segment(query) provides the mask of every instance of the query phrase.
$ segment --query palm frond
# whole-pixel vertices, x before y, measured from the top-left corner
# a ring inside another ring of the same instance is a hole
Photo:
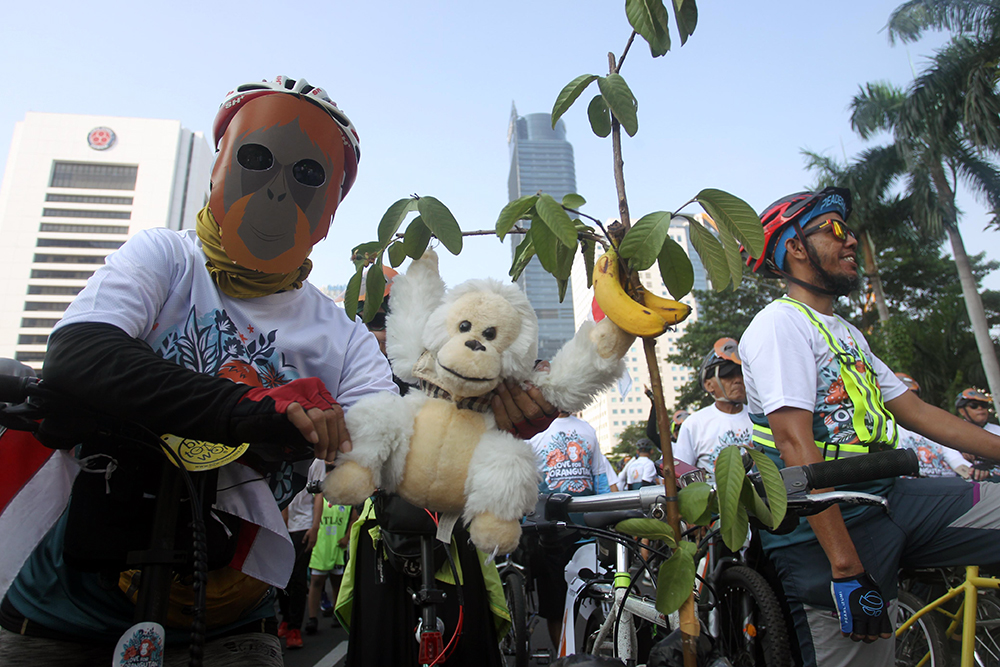
[[[958,33],[964,33],[987,39],[1000,34],[1000,4],[995,0],[909,0],[895,9],[890,16],[887,26],[890,41],[913,42],[920,38],[925,30],[942,30]]]
[[[868,139],[880,131],[892,131],[896,128],[902,112],[906,103],[906,96],[902,91],[890,83],[886,82],[866,83],[853,98],[849,106],[852,111],[850,120],[852,128],[864,139]]]

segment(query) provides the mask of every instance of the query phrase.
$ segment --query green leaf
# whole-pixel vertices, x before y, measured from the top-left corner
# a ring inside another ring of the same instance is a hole
[[[696,220],[689,216],[679,216],[688,219],[689,236],[705,267],[716,291],[722,291],[731,283],[731,277],[728,260],[722,245],[711,232],[706,229]]]
[[[569,279],[557,278],[557,284],[559,301],[561,304],[564,300],[569,283]]]
[[[784,518],[787,508],[787,492],[778,468],[770,458],[763,452],[753,448],[747,449],[761,475],[761,479],[766,493],[772,519],[772,527],[777,528]]]
[[[591,240],[583,240],[581,243],[581,251],[583,255],[587,284],[588,289],[592,288],[593,276],[595,257],[596,242]]]
[[[381,258],[369,267],[365,283],[365,290],[366,294],[364,303],[363,322],[370,322],[378,311],[382,304],[384,299],[384,291],[386,282],[383,267],[382,259]]]
[[[561,244],[557,244],[556,249],[556,270],[553,274],[558,281],[564,281],[568,280],[571,274],[577,248],[575,244],[573,248],[568,248]],[[562,286],[560,293],[560,302],[562,302],[565,292],[565,286]]]
[[[356,267],[363,267],[369,263],[369,259],[374,255],[382,251],[383,245],[377,241],[361,243],[352,250],[352,259]]]
[[[723,541],[730,550],[737,551],[744,543],[748,526],[748,519],[746,511],[740,503],[745,474],[739,446],[728,446],[721,450],[716,460],[715,469],[716,488],[719,501],[719,512]]]
[[[564,87],[558,96],[551,113],[551,125],[553,129],[560,117],[564,114],[591,82],[598,78],[596,75],[585,74],[576,78]]]
[[[389,246],[388,253],[390,264],[393,268],[400,266],[406,258],[407,255],[404,243],[400,241],[396,241]]]
[[[713,490],[709,484],[702,482],[695,482],[678,491],[678,499],[679,511],[683,519],[690,524],[696,524],[701,517],[707,512],[710,498]]]
[[[758,519],[763,523],[768,525],[772,525],[772,515],[767,505],[757,492],[749,478],[744,477],[744,481],[740,499],[743,506]]]
[[[383,247],[389,242],[398,229],[408,213],[417,208],[417,200],[410,198],[405,198],[397,201],[390,206],[383,215],[378,227],[378,236],[379,242]]]
[[[638,538],[663,541],[671,547],[675,547],[676,541],[671,526],[659,520],[651,518],[635,518],[624,520],[615,525],[615,531]]]
[[[564,208],[576,210],[580,209],[586,204],[586,200],[580,195],[576,193],[568,193],[563,198],[561,203]],[[578,219],[575,223],[579,223]]]
[[[605,77],[599,77],[598,82],[601,92],[611,111],[629,135],[634,136],[638,130],[637,111],[637,101],[623,77],[616,72]]]
[[[734,287],[734,289],[740,285],[742,281],[742,276],[743,260],[740,253],[739,244],[733,236],[723,230],[719,235],[726,257],[727,263],[729,270],[731,283]]]
[[[669,234],[671,213],[659,211],[645,215],[632,225],[626,234],[619,247],[619,253],[621,257],[628,259],[632,268],[639,271],[647,270],[657,259],[665,240]]]
[[[515,250],[511,268],[509,274],[513,281],[517,281],[521,274],[532,258],[536,255],[532,239],[530,228]]]
[[[416,216],[411,222],[404,233],[404,246],[407,256],[413,259],[420,259],[426,250],[432,235],[420,216]]]
[[[577,243],[577,232],[575,226],[563,207],[549,195],[542,193],[534,206],[542,223],[550,229],[562,245],[575,251]]]
[[[356,272],[350,279],[346,288],[344,298],[344,304],[346,313],[350,320],[353,322],[357,314],[357,308],[359,303],[361,282],[363,273],[363,267],[358,266]]]
[[[694,281],[694,273],[692,264],[684,249],[668,235],[665,240],[658,257],[658,266],[662,280],[673,298],[677,300],[681,299],[691,291]]]
[[[674,10],[674,14],[680,36],[682,47],[686,42],[688,37],[694,33],[697,23],[698,11],[694,0],[673,0]]]
[[[695,579],[696,567],[694,560],[694,553],[697,547],[692,542],[682,542],[669,559],[660,566],[657,578],[657,589],[655,607],[661,613],[667,615],[676,611],[692,596]]]
[[[555,275],[558,259],[557,248],[560,244],[559,240],[548,226],[541,220],[540,213],[536,213],[531,225],[531,235],[535,252],[544,270],[551,274]]]
[[[588,116],[592,130],[598,137],[605,138],[611,133],[612,127],[610,111],[602,95],[598,95],[593,98],[588,106]]]
[[[461,251],[463,244],[462,233],[457,221],[447,207],[434,197],[425,196],[418,199],[418,210],[424,223],[431,231],[453,255],[458,255]]]
[[[629,22],[636,32],[648,42],[652,56],[655,58],[663,55],[669,51],[670,43],[668,20],[668,14],[661,0],[626,0],[625,9]]]
[[[727,192],[716,189],[704,189],[695,198],[720,228],[720,233],[724,230],[736,237],[752,256],[760,256],[764,246],[764,236],[762,223],[754,210],[743,200]]]
[[[536,195],[529,195],[510,202],[503,208],[497,220],[495,227],[497,235],[502,241],[519,220],[524,219],[531,219],[530,211],[539,197]]]

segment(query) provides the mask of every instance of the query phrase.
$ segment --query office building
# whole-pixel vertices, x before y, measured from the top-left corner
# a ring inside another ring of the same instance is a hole
[[[510,201],[542,191],[559,201],[567,194],[576,192],[573,146],[566,140],[566,126],[561,119],[552,129],[550,116],[547,112],[518,116],[516,108],[512,105],[508,136],[510,163],[508,191]],[[524,290],[538,317],[539,329],[539,358],[552,359],[565,342],[571,339],[575,330],[574,324],[572,286],[568,286],[564,300],[560,304],[557,280],[544,270],[536,257],[531,260],[518,281]],[[511,237],[511,255],[523,236],[513,233]],[[530,223],[523,221],[521,225],[530,228]]]
[[[29,112],[15,127],[0,195],[0,357],[13,357],[37,369],[41,368],[49,334],[68,306],[107,256],[138,231],[158,227],[174,229],[194,228],[196,213],[207,201],[213,153],[202,134],[185,129],[178,121]]]

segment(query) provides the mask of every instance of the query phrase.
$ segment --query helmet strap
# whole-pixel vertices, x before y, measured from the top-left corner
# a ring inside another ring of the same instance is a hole
[[[786,280],[817,294],[827,296],[840,297],[840,294],[832,290],[796,278],[776,265],[771,268]],[[823,272],[811,248],[803,235],[801,227],[797,221],[793,221],[796,237],[803,246],[805,250],[807,258],[810,264],[818,274],[822,275]]]

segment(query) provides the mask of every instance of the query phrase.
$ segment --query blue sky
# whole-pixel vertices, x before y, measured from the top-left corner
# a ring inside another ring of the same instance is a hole
[[[0,155],[7,155],[13,126],[28,110],[179,119],[186,127],[208,133],[224,92],[243,82],[287,74],[326,88],[359,129],[363,154],[356,185],[339,210],[328,238],[313,252],[316,284],[345,283],[351,272],[349,248],[374,238],[377,222],[390,203],[411,193],[436,196],[452,209],[464,230],[490,229],[505,202],[509,159],[506,135],[512,101],[520,113],[549,112],[561,87],[581,73],[606,74],[608,50],[620,54],[630,33],[622,3],[587,0],[509,0],[505,2],[264,2],[55,2],[7,6],[0,30],[0,57],[7,67],[0,115]],[[866,147],[849,129],[847,105],[861,83],[884,79],[903,86],[943,38],[934,34],[915,45],[890,47],[883,27],[896,0],[845,0],[836,2],[701,0],[697,30],[685,46],[654,60],[641,40],[632,47],[622,71],[638,100],[639,133],[624,140],[625,175],[632,217],[678,207],[704,187],[724,188],[758,208],[813,181],[799,153],[803,147],[844,160]],[[617,214],[609,141],[592,135],[584,111],[596,85],[564,116],[575,151],[578,189],[588,201],[585,212],[602,219]],[[474,276],[506,277],[510,252],[493,237],[468,238],[461,258],[442,257],[442,271],[449,284]],[[981,231],[987,219],[981,206],[965,195],[962,229],[968,250],[1000,258],[997,233]],[[986,286],[1000,289],[1000,272],[992,273]]]

